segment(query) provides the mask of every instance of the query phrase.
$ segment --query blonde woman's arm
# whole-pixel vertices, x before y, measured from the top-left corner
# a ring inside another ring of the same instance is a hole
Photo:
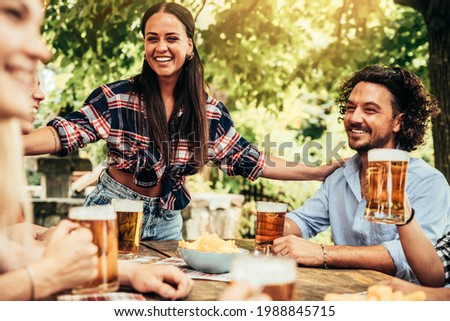
[[[0,301],[7,301],[18,300],[23,301],[28,300],[32,300],[34,295],[33,291],[34,291],[33,284],[25,268],[24,268],[11,272],[5,273],[0,275]]]
[[[57,226],[49,241],[42,258],[23,267],[0,275],[0,300],[23,300],[44,299],[57,292],[68,289],[92,280],[98,273],[98,262],[97,253],[98,249],[92,242],[93,237],[91,232],[84,228],[80,228],[78,224],[65,220]]]
[[[44,154],[55,153],[61,150],[61,141],[59,136],[55,128],[51,126],[45,126],[47,127],[40,128],[34,131],[27,135],[23,135],[24,147],[24,155],[40,155]]]

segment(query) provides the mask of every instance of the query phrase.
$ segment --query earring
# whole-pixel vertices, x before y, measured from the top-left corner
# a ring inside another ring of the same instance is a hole
[[[191,61],[194,57],[195,53],[194,55],[194,52],[190,52],[192,53],[186,55],[186,59],[189,61]]]

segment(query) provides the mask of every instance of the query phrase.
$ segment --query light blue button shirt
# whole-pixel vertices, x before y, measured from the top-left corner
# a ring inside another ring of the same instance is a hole
[[[366,201],[361,195],[359,175],[360,157],[356,154],[344,165],[328,177],[313,197],[305,202],[303,206],[287,214],[300,228],[304,239],[312,237],[331,226],[334,245],[360,246],[381,245],[385,247],[390,254],[397,269],[396,276],[409,281],[417,282],[417,281],[405,258],[399,239],[396,226],[392,224],[371,223],[363,218]],[[415,158],[410,158],[406,186],[406,191],[417,220],[433,244],[443,235],[450,231],[450,187],[442,173],[430,166],[421,159]]]

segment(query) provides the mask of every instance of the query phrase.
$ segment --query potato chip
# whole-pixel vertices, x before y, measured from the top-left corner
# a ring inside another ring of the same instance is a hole
[[[380,285],[374,285],[369,287],[368,286],[367,295],[367,296],[374,297],[378,301],[387,301],[392,300],[392,296],[393,292],[391,287],[390,286]]]
[[[401,299],[404,301],[425,301],[426,299],[426,294],[424,291],[418,290],[420,291],[417,291],[410,293],[406,295]]]
[[[327,293],[324,297],[324,301],[360,301],[361,299],[367,301],[423,301],[426,299],[426,295],[424,291],[416,291],[405,295],[400,291],[393,291],[390,286],[380,285],[375,285],[368,287],[367,294],[364,298],[358,294],[345,294]]]
[[[226,253],[237,253],[239,252],[234,240],[224,240],[217,236],[217,234],[211,234],[205,231],[203,234],[193,241],[189,242],[182,240],[178,242],[178,247],[182,248],[200,251],[203,252]]]

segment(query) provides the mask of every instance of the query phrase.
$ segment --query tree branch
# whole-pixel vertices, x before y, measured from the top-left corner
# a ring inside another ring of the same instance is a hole
[[[196,14],[194,18],[194,21],[197,22],[197,20],[200,14],[204,8],[206,4],[207,0],[203,0],[202,3],[201,7],[200,8]]]
[[[343,0],[343,2],[341,7],[339,10],[338,18],[336,24],[337,29],[336,32],[338,40],[337,43],[340,43],[342,31],[342,27],[340,22],[342,17],[348,6],[347,1],[348,0]]]
[[[244,17],[243,21],[244,20],[245,22],[245,20],[249,15],[249,14],[255,10],[255,8],[257,5],[259,1],[260,0],[254,0],[253,2],[244,13],[246,14],[240,15]]]

